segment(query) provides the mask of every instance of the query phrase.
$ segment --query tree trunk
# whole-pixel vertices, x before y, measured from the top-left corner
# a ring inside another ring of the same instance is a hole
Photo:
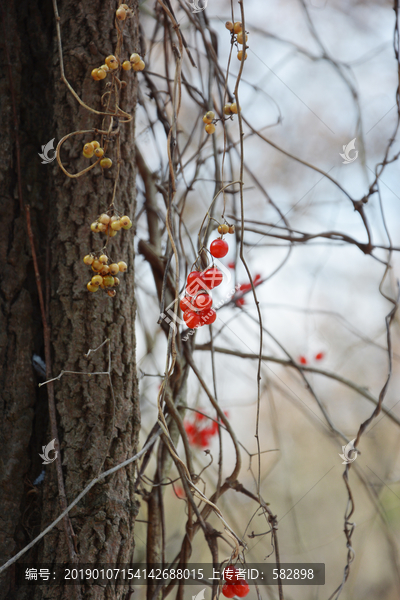
[[[140,424],[135,363],[134,230],[121,231],[109,241],[108,252],[114,261],[124,260],[129,266],[113,299],[102,290],[90,294],[85,288],[93,273],[82,261],[84,255],[102,250],[104,235],[90,232],[90,224],[110,205],[117,168],[116,144],[110,141],[107,152],[114,166],[103,173],[99,165],[79,179],[69,179],[59,168],[56,161],[42,165],[37,152],[53,137],[56,143],[70,131],[107,127],[109,122],[81,107],[60,79],[60,68],[52,3],[35,1],[3,4],[2,15],[12,83],[6,68],[1,72],[0,91],[2,99],[0,153],[4,173],[1,183],[1,227],[0,250],[2,263],[0,349],[1,420],[0,503],[0,565],[13,556],[61,513],[55,463],[61,460],[67,504],[100,472],[132,456],[136,451]],[[80,563],[127,563],[132,559],[134,546],[133,530],[137,507],[133,491],[134,465],[129,465],[94,487],[70,513]],[[66,77],[85,104],[102,111],[100,100],[108,81],[93,81],[91,70],[103,64],[106,56],[115,52],[116,34],[114,23],[116,3],[61,1],[58,3]],[[108,371],[108,344],[86,359],[83,354],[110,338],[114,401],[108,376],[66,375],[54,383],[60,451],[56,460],[45,467],[37,454],[51,439],[47,403],[47,387],[38,388],[38,377],[32,366],[33,353],[44,358],[43,328],[24,208],[29,203],[34,238],[50,330],[53,378],[62,370],[83,371]],[[134,220],[136,204],[133,121],[121,125],[121,167],[115,203],[116,210]],[[53,563],[71,562],[62,521],[22,558],[20,562]],[[83,144],[100,135],[87,134],[71,137],[63,146],[61,155],[65,168],[74,174],[93,162],[82,157]],[[72,598],[72,588],[36,587],[35,597],[22,590],[13,593],[13,567],[1,579],[0,598],[23,597]],[[121,94],[120,107],[134,116],[137,93],[137,75],[131,71],[120,76],[128,83]],[[125,25],[121,56],[125,59],[138,48],[138,10]],[[87,587],[84,598],[121,598],[126,592],[120,586],[114,594],[104,588]],[[20,145],[22,197],[18,190],[17,139]],[[45,474],[44,483],[32,484],[43,469]],[[3,66],[8,64],[7,52],[1,49]],[[15,130],[14,105],[20,132]]]

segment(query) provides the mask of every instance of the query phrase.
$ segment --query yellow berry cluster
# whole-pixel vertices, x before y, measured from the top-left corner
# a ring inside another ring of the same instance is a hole
[[[224,105],[223,110],[224,115],[229,116],[232,114],[237,114],[238,112],[238,107],[236,102],[234,103],[228,103]],[[240,106],[239,109],[240,110],[241,110]]]
[[[91,266],[92,270],[96,273],[87,285],[88,292],[97,292],[99,288],[104,289],[110,297],[114,297],[116,295],[116,291],[110,288],[119,287],[120,281],[116,274],[127,272],[127,265],[124,261],[114,262],[108,265],[109,258],[104,253],[98,257],[92,253],[84,257],[83,261],[86,265]]]
[[[245,46],[248,39],[248,35],[242,29],[242,22],[237,22],[233,23],[228,20],[225,24],[226,29],[228,29],[231,33],[234,39],[236,35],[236,42],[240,45]],[[239,50],[237,56],[238,60],[241,61],[243,54],[243,50]],[[245,52],[245,61],[247,58],[247,52]]]
[[[116,11],[116,18],[120,21],[124,21],[129,17],[132,15],[132,10],[125,4],[121,4]]]
[[[94,80],[101,80],[105,78],[109,72],[119,69],[120,64],[119,60],[113,55],[109,55],[105,60],[105,64],[98,68],[93,69],[91,73]],[[130,59],[122,62],[122,66],[123,70],[127,71],[131,69],[131,68],[135,71],[143,71],[145,67],[145,63],[138,53],[133,53],[130,57]]]
[[[218,226],[218,233],[222,235],[228,234],[233,234],[235,231],[235,226],[233,225],[229,225],[225,223]]]
[[[91,73],[93,80],[100,80],[105,79],[108,73],[115,70],[119,68],[119,63],[117,59],[114,55],[109,55],[105,60],[105,64],[104,64],[98,68],[93,69]]]
[[[92,158],[94,155],[98,159],[100,159],[100,167],[109,169],[112,165],[112,161],[110,158],[104,157],[104,149],[100,147],[100,143],[96,141],[92,141],[85,144],[83,148],[83,154],[85,158]]]
[[[145,67],[145,64],[143,60],[138,53],[133,53],[130,57],[129,61],[127,60],[122,63],[122,68],[126,71],[130,70],[131,68],[135,71],[143,71]]]
[[[130,218],[125,215],[121,217],[115,216],[110,217],[108,214],[105,213],[99,216],[97,220],[91,224],[91,231],[96,233],[99,232],[104,233],[110,237],[114,237],[120,229],[129,230],[132,226],[132,222]]]
[[[203,117],[203,121],[206,125],[205,127],[205,131],[209,134],[213,134],[215,131],[215,124],[212,122],[215,118],[215,113],[212,111],[208,111]]]

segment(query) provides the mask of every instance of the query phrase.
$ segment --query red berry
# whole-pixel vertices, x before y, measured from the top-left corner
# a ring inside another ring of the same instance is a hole
[[[194,304],[195,308],[205,311],[211,308],[212,304],[212,298],[209,294],[199,293],[194,300],[193,304]]]
[[[197,326],[201,325],[201,319],[198,313],[193,312],[193,311],[189,309],[184,312],[183,317],[184,320],[187,326],[192,329],[196,328]]]
[[[216,239],[211,243],[210,247],[210,251],[211,255],[217,258],[221,258],[225,256],[228,253],[229,247],[226,241],[221,239]]]
[[[187,281],[186,293],[191,296],[193,296],[199,292],[199,291],[204,289],[205,285],[202,277],[202,273],[198,271],[194,271],[188,274]]]
[[[306,357],[302,356],[300,356],[299,359],[299,363],[305,365],[307,364],[307,360]]]
[[[224,584],[224,586],[222,588],[222,594],[227,598],[233,598],[235,595],[234,586],[230,584]]]
[[[196,281],[199,278],[201,278],[201,273],[198,271],[193,271],[189,273],[187,277],[187,285],[189,285]]]
[[[316,353],[315,360],[322,360],[325,356],[326,355],[322,352],[319,352],[317,355]]]
[[[242,306],[246,304],[246,301],[244,297],[240,298],[238,298],[235,303],[238,306]]]
[[[204,310],[199,312],[198,315],[199,316],[201,321],[200,321],[202,325],[209,325],[215,322],[215,321],[217,317],[216,311],[212,309],[208,309],[210,310]]]
[[[192,305],[191,302],[190,298],[189,298],[185,296],[185,297],[182,298],[180,302],[180,307],[182,311],[183,312],[184,312],[189,309],[193,311],[195,310],[195,306]]]
[[[249,592],[250,590],[249,586],[245,580],[242,580],[237,583],[233,586],[235,595],[241,598],[245,597]]]
[[[203,272],[201,277],[208,289],[212,289],[216,287],[222,283],[223,279],[223,275],[221,271],[216,267],[212,267]]]

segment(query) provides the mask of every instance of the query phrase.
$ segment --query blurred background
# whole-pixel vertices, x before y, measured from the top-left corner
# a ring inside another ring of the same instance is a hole
[[[207,326],[197,332],[192,348],[198,370],[216,396],[243,446],[240,482],[255,494],[259,475],[262,496],[277,519],[281,562],[325,562],[326,586],[284,587],[286,600],[327,599],[341,583],[347,556],[344,520],[349,498],[343,477],[342,446],[356,437],[361,423],[370,417],[387,378],[389,365],[385,319],[393,306],[382,293],[396,300],[399,274],[399,251],[387,251],[400,246],[399,169],[396,156],[400,148],[396,139],[398,70],[394,49],[395,14],[391,3],[383,1],[283,0],[244,0],[248,50],[238,91],[243,120],[244,241],[243,254],[256,285],[263,326],[259,428],[260,473],[257,454],[257,377],[260,328],[257,310],[246,271],[239,256],[239,236],[227,236],[231,250],[222,261],[230,273],[214,293],[214,303],[222,302],[213,330],[215,379],[209,350],[195,348],[211,342]],[[391,414],[382,413],[369,425],[356,448],[360,451],[348,474],[354,502],[352,546],[355,556],[341,596],[344,600],[391,600],[399,596],[400,471],[399,320],[397,314],[391,326],[393,373],[383,404]],[[217,171],[225,183],[240,179],[240,134],[238,117],[217,123],[215,136],[206,137],[201,117],[205,111],[196,93],[183,86],[178,131],[181,164],[177,174],[177,197],[184,226],[179,229],[188,262],[181,265],[181,290],[196,254],[197,234],[216,191]],[[198,67],[193,69],[185,53],[181,72],[219,115],[225,100],[216,76],[208,78],[210,54],[204,40],[213,46],[230,94],[235,87],[240,67],[225,21],[240,21],[240,5],[233,1],[209,0],[205,11],[193,15],[193,7],[172,2],[175,15]],[[138,251],[136,260],[137,318],[137,352],[144,442],[157,417],[157,395],[165,369],[166,337],[157,323],[160,310],[149,265]],[[270,529],[253,500],[229,490],[218,504],[231,528],[247,543],[246,562],[274,561],[270,535],[250,537]],[[136,122],[136,142],[150,169],[163,179],[167,176],[166,134],[157,116],[157,105],[143,82]],[[149,76],[160,91],[157,101],[172,115],[167,89],[172,90],[175,64],[171,57],[168,86],[163,50],[163,31],[155,28],[156,5],[147,1],[140,5]],[[202,489],[210,498],[218,477],[219,444],[216,432],[195,437],[208,421],[187,410],[185,422],[197,473],[202,469]],[[186,520],[186,499],[179,481],[164,488],[166,519],[165,543],[167,559],[172,560],[180,548]],[[188,406],[214,417],[209,400],[192,372],[188,380]],[[227,220],[240,226],[240,198],[238,184],[225,193]],[[342,236],[366,245],[367,229],[353,203],[366,197],[365,212],[374,249],[370,255]],[[223,478],[234,468],[235,454],[229,435],[222,430]],[[136,522],[135,562],[145,561],[146,523]],[[191,562],[209,562],[209,552],[201,532],[193,542]],[[297,370],[270,358],[301,364],[314,396]],[[147,237],[147,225],[144,212],[138,222],[138,239]],[[223,205],[222,193],[214,205],[214,217],[220,221]],[[277,598],[277,587],[260,588],[262,597]],[[231,547],[220,539],[220,559],[230,557]],[[301,233],[316,235],[312,240],[295,242],[278,236],[301,238]],[[139,178],[138,209],[144,202],[144,186]],[[165,205],[159,202],[159,218],[165,221]],[[147,521],[144,502],[137,519]],[[216,516],[209,517],[213,527],[222,528]],[[234,285],[245,286],[231,299]],[[198,592],[197,587],[188,587],[187,597]],[[378,169],[379,181],[370,193]],[[387,260],[391,265],[384,279]],[[214,229],[209,240],[218,236]]]

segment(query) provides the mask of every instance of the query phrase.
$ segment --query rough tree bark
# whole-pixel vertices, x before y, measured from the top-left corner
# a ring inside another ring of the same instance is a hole
[[[99,166],[78,180],[67,179],[55,162],[42,165],[38,153],[42,145],[54,137],[56,142],[70,131],[102,126],[101,118],[82,109],[61,81],[52,2],[33,1],[3,4],[1,18],[6,43],[0,48],[3,67],[8,64],[8,52],[19,132],[15,130],[9,72],[4,68],[0,74],[1,118],[0,159],[2,164],[0,213],[3,233],[0,237],[1,274],[0,381],[1,396],[0,527],[0,565],[21,549],[60,513],[55,463],[42,467],[38,453],[50,440],[46,387],[38,388],[38,378],[32,366],[32,354],[44,355],[41,317],[23,204],[29,204],[51,333],[52,373],[55,377],[61,370],[107,371],[108,359],[107,345],[86,360],[84,353],[111,338],[112,380],[115,396],[115,426],[112,430],[113,401],[107,376],[65,376],[54,384],[58,430],[66,495],[68,504],[97,474],[135,454],[140,423],[135,363],[134,230],[120,232],[110,243],[111,257],[128,262],[128,272],[122,275],[117,296],[113,299],[102,293],[90,294],[85,289],[91,273],[81,260],[87,252],[101,250],[104,237],[90,232],[90,223],[109,206],[116,168],[103,175]],[[70,514],[80,562],[125,563],[132,559],[134,546],[133,530],[137,507],[133,489],[133,464],[94,487]],[[100,109],[100,96],[105,90],[104,82],[94,82],[89,73],[115,50],[114,16],[117,2],[59,0],[66,77],[87,105]],[[121,126],[121,172],[116,199],[116,210],[134,219],[136,202],[133,122]],[[62,522],[21,559],[25,562],[61,563],[70,561]],[[13,590],[13,571],[11,567],[0,581],[0,598],[72,598],[72,587],[62,590],[52,587],[31,592]],[[90,136],[76,136],[62,146],[63,165],[72,173],[88,165],[81,149]],[[122,77],[128,82],[121,97],[121,108],[134,115],[137,93],[137,76],[131,71]],[[138,15],[136,10],[124,32],[123,56],[139,50]],[[121,598],[126,592],[120,586],[115,593],[94,587],[85,589],[84,598]],[[20,145],[23,198],[19,197],[17,170],[17,135]],[[44,483],[32,486],[43,467],[45,471]],[[109,156],[116,161],[115,146],[111,142]]]

